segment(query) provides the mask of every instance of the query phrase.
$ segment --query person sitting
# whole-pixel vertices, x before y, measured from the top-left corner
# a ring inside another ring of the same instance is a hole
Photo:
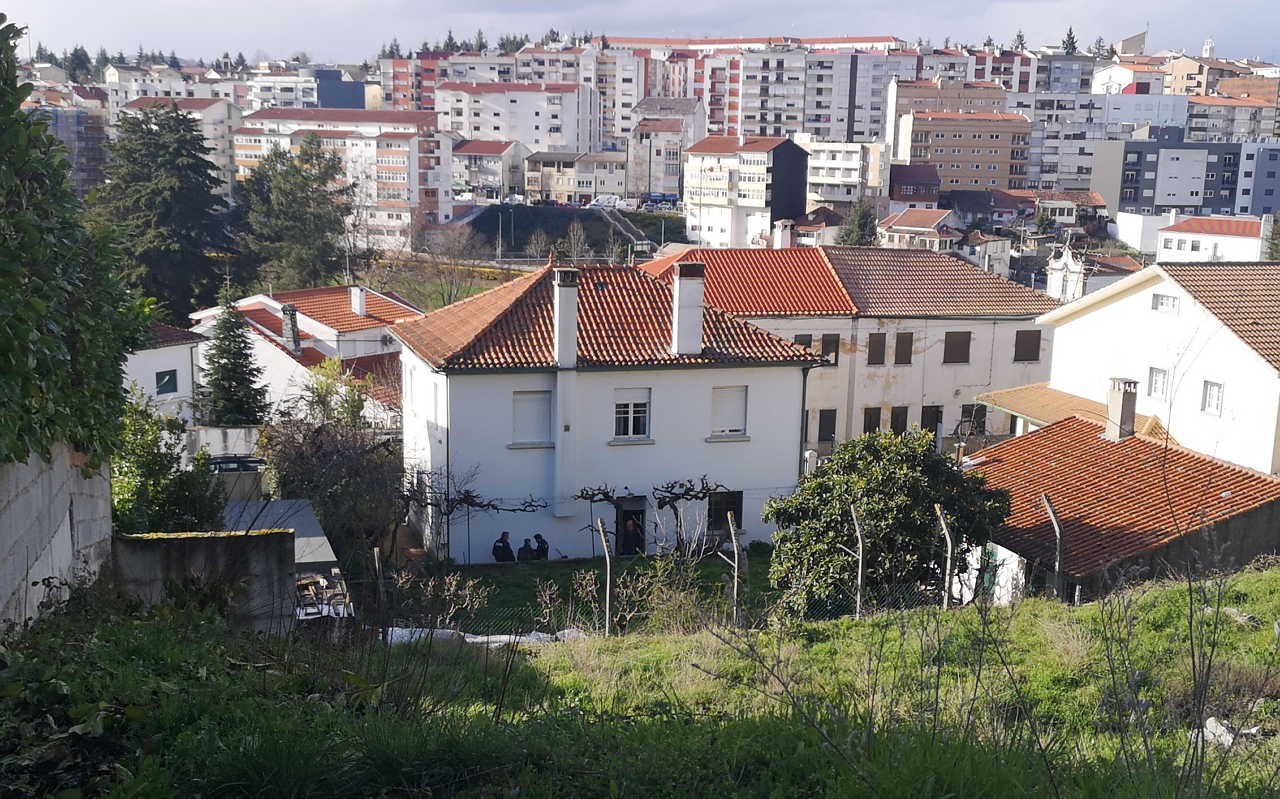
[[[534,549],[534,560],[549,560],[549,544],[541,533],[535,533],[534,538],[536,543]]]
[[[522,545],[517,552],[517,562],[523,562],[532,561],[536,558],[534,549],[529,538],[525,538]]]
[[[492,554],[495,562],[515,562],[515,557],[509,542],[510,535],[508,531],[503,531],[499,537],[494,543],[492,549]]]

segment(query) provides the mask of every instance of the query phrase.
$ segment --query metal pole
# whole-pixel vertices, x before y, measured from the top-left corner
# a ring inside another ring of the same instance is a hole
[[[731,511],[727,515],[727,522],[733,550],[733,573],[732,608],[732,623],[736,626],[741,625],[740,608],[740,549],[737,530],[733,514]]]
[[[603,518],[597,518],[597,529],[603,548],[605,564],[605,587],[604,610],[604,636],[609,638],[611,631],[611,605],[612,583],[612,558],[604,525]]]
[[[851,505],[851,510],[857,542],[857,554],[858,564],[855,603],[855,618],[860,618],[862,602],[862,592],[864,569],[863,565],[864,543],[864,539],[859,520],[855,510]]]
[[[941,505],[935,503],[935,512],[940,523],[945,542],[946,549],[942,607],[945,611],[949,606],[951,579],[951,572],[953,545],[952,538]]]
[[[1055,535],[1054,577],[1050,587],[1051,595],[1056,598],[1061,595],[1061,568],[1062,534],[1060,523],[1055,510],[1047,494],[1042,492],[1041,500],[1049,516]]]

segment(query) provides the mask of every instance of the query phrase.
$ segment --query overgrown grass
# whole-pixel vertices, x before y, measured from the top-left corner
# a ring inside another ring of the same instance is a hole
[[[679,215],[650,213],[638,212],[620,212],[651,241],[660,244],[672,242],[679,243],[688,243],[684,217]]]

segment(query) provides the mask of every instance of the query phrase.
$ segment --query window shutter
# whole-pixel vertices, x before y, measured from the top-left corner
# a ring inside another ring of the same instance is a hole
[[[971,333],[967,331],[955,331],[945,333],[944,342],[944,353],[943,362],[947,364],[966,364],[970,362],[970,353]]]
[[[900,332],[896,334],[895,345],[895,365],[908,365],[912,363],[913,338],[913,332]]]
[[[867,365],[883,365],[885,362],[885,355],[886,333],[872,333],[868,335],[867,354]]]
[[[1020,330],[1015,333],[1014,362],[1033,362],[1040,361],[1041,330]]]
[[[712,410],[711,431],[712,435],[742,435],[746,433],[747,386],[713,387],[712,396]]]
[[[518,391],[513,393],[513,423],[512,442],[519,443],[552,442],[551,423],[551,391]]]

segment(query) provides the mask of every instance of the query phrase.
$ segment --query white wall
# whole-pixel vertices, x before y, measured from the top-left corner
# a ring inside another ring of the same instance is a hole
[[[1054,360],[1050,384],[1054,388],[1105,403],[1111,377],[1133,378],[1139,382],[1137,413],[1159,416],[1180,445],[1270,474],[1280,469],[1276,456],[1277,412],[1280,401],[1276,371],[1181,289],[1151,269],[1129,279],[1129,291],[1057,326],[1054,335]],[[1221,416],[1201,412],[1203,383],[1207,380],[1224,385]],[[1165,398],[1150,396],[1149,368],[1164,368],[1169,374],[1169,392]],[[1152,310],[1152,295],[1156,293],[1178,296],[1178,312],[1174,314]]]
[[[1121,211],[1115,215],[1116,237],[1130,247],[1142,253],[1156,253],[1160,228],[1170,225],[1189,217],[1185,215],[1147,215]]]
[[[1264,260],[1265,242],[1260,238],[1242,236],[1214,235],[1172,232],[1159,232],[1159,248],[1157,252],[1157,262],[1165,263],[1215,261],[1240,262],[1256,262]]]
[[[129,355],[125,363],[125,383],[128,388],[135,386],[155,402],[158,408],[164,413],[190,420],[193,389],[194,366],[196,361],[196,343],[136,351]],[[155,394],[157,373],[169,370],[177,371],[177,392],[160,395]]]

